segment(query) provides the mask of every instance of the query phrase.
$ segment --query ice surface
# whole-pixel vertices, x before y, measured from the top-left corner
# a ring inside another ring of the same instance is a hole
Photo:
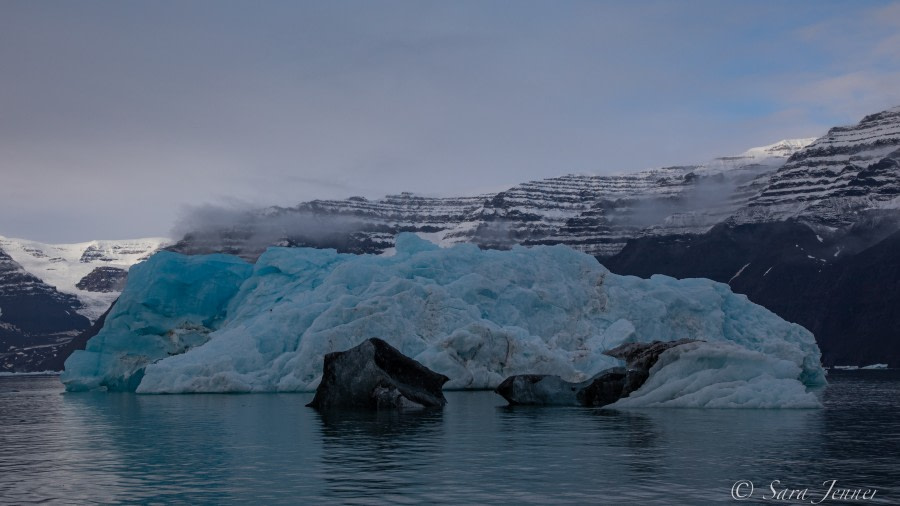
[[[780,374],[775,378],[798,389],[825,383],[818,348],[810,332],[731,292],[727,285],[702,279],[677,280],[659,275],[648,280],[612,274],[591,257],[564,246],[483,250],[468,244],[442,249],[411,234],[401,234],[393,256],[339,254],[332,250],[271,247],[252,267],[228,256],[186,257],[170,253],[158,254],[134,270],[108,324],[89,344],[88,350],[71,356],[62,379],[70,390],[104,385],[147,393],[213,392],[313,391],[320,379],[324,354],[348,349],[371,337],[380,337],[433,370],[452,378],[446,388],[494,388],[510,374],[557,374],[570,381],[580,381],[621,362],[601,352],[626,342],[690,338],[732,343],[741,369],[758,363]],[[172,333],[198,324],[212,331],[182,355],[171,345]],[[200,305],[197,291],[216,302]],[[755,363],[745,356],[752,351],[762,358]],[[136,371],[148,363],[141,378]],[[137,366],[134,356],[146,358]]]
[[[666,350],[651,369],[649,379],[641,388],[613,404],[610,408],[663,407],[743,408],[821,408],[819,398],[796,379],[801,375],[801,368],[794,362],[751,350],[729,342],[694,342]]]
[[[165,251],[156,254],[149,260],[132,268],[124,291],[106,319],[104,326],[99,333],[88,341],[86,350],[74,352],[67,361],[61,379],[69,390],[84,390],[105,387],[115,390],[134,390],[141,378],[145,364],[178,354],[207,341],[211,331],[220,327],[224,319],[226,306],[237,292],[242,282],[250,276],[253,267],[239,258],[226,255],[188,256]]]

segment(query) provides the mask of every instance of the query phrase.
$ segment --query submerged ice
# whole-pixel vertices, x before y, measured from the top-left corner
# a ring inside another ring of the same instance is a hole
[[[324,354],[354,347],[370,337],[379,337],[429,368],[450,378],[446,388],[492,388],[514,374],[556,374],[569,381],[581,381],[622,362],[601,353],[623,343],[687,338],[704,340],[711,344],[663,356],[646,384],[619,404],[623,406],[810,407],[819,403],[805,388],[825,384],[818,348],[810,332],[731,292],[727,285],[702,279],[678,280],[661,275],[646,279],[612,274],[593,258],[564,246],[483,250],[467,244],[442,249],[411,234],[401,234],[393,256],[339,254],[332,250],[272,247],[253,265],[226,255],[188,257],[165,251],[132,269],[127,286],[100,333],[67,361],[62,380],[70,391],[105,387],[147,393],[313,391],[320,381]]]

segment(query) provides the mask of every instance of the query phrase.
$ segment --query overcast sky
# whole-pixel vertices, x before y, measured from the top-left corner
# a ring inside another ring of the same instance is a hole
[[[708,160],[786,138],[822,135],[830,126],[854,123],[866,114],[900,104],[900,2],[750,2],[401,1],[4,1],[0,2],[0,235],[55,242],[168,235],[186,207],[207,204],[291,205],[314,198],[377,197],[406,190],[431,195],[474,194],[499,190],[520,182],[570,173],[607,173]]]

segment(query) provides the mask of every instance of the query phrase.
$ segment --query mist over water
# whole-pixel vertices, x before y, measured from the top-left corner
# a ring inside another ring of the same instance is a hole
[[[579,408],[510,408],[492,392],[447,392],[448,404],[444,410],[415,413],[319,413],[303,406],[313,394],[147,396],[103,393],[63,394],[56,377],[2,377],[0,386],[0,502],[22,504],[45,501],[80,503],[149,502],[207,504],[263,503],[267,504],[404,503],[463,504],[583,504],[587,503],[692,504],[731,503],[730,487],[738,480],[752,480],[757,504],[774,479],[787,486],[824,492],[822,482],[833,479],[846,486],[879,489],[873,504],[896,504],[900,493],[896,456],[900,451],[900,424],[897,420],[900,371],[832,372],[823,410],[718,410],[662,409],[625,412]]]

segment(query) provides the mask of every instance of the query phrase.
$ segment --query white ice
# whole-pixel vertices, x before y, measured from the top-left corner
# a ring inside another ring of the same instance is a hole
[[[601,353],[624,342],[690,338],[733,343],[735,366],[745,371],[757,363],[793,393],[805,393],[805,387],[825,384],[819,350],[810,332],[731,292],[727,285],[703,279],[676,280],[662,275],[646,279],[612,274],[591,257],[564,246],[517,248],[507,251],[485,251],[467,244],[442,249],[411,234],[401,234],[393,256],[339,254],[330,249],[270,248],[254,266],[224,255],[189,257],[165,252],[133,268],[126,289],[100,334],[68,360],[62,379],[70,390],[97,388],[132,389],[145,393],[311,391],[318,385],[324,354],[349,348],[370,337],[380,337],[432,369],[452,378],[446,388],[493,388],[509,375],[529,373],[557,374],[570,381],[581,381],[604,369],[622,363]],[[708,405],[726,403],[735,393],[706,391]],[[797,399],[787,394],[778,400],[759,405],[795,407]],[[728,382],[747,381],[746,392],[766,390],[746,375]],[[728,353],[721,351],[716,359],[728,362]],[[747,361],[752,352],[765,359]]]

